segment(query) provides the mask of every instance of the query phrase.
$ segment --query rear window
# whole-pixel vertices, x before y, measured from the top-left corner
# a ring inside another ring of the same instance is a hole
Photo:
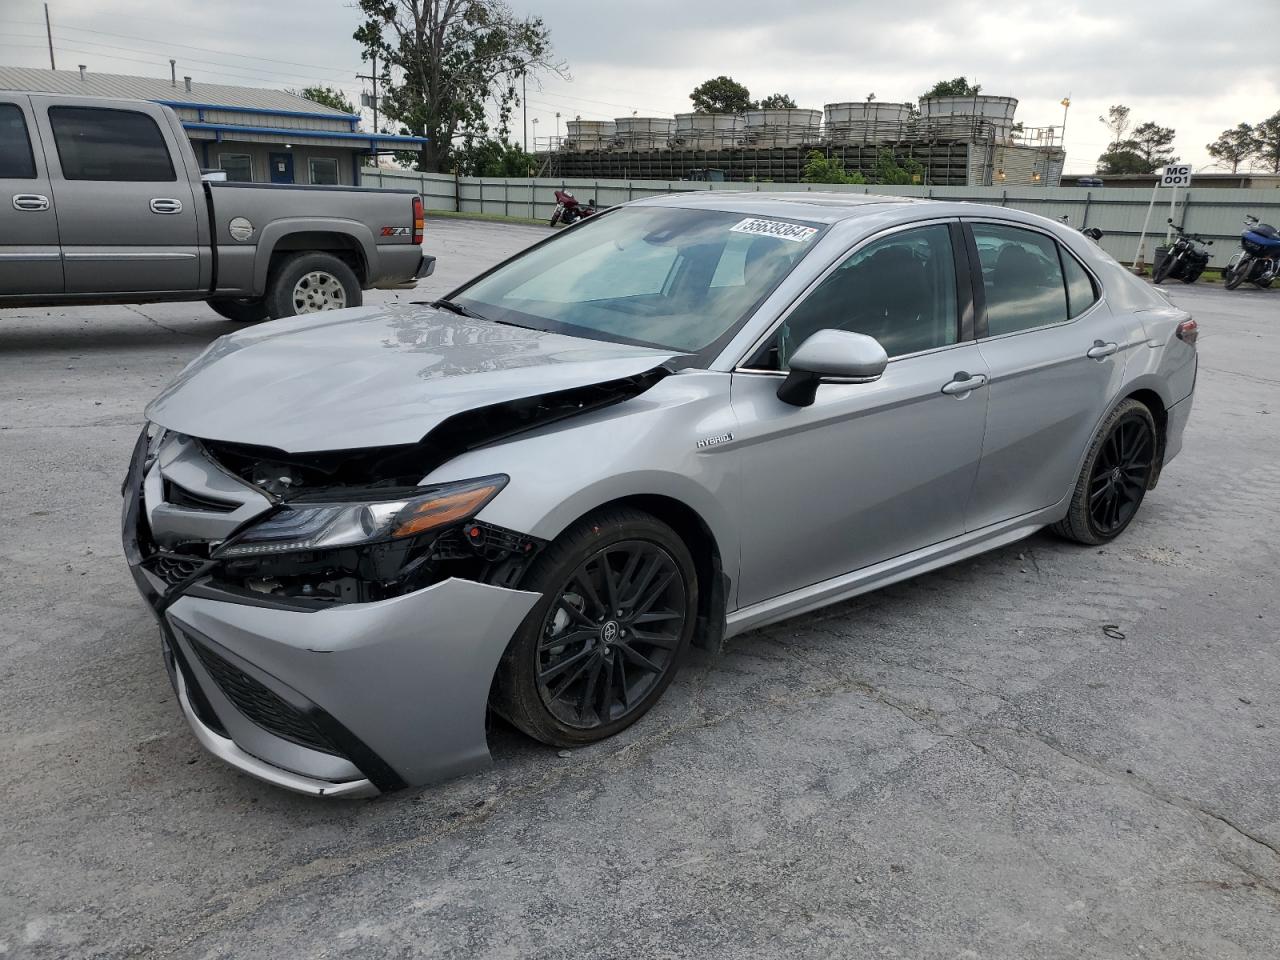
[[[8,103],[0,103],[0,179],[34,179],[36,174],[30,139],[23,114],[16,105]]]
[[[169,151],[159,128],[151,117],[140,112],[114,109],[73,107],[51,107],[48,113],[63,174],[67,180],[134,182],[160,182],[176,180]]]

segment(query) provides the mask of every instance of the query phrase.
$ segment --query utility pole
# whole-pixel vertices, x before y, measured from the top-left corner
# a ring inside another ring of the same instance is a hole
[[[528,123],[527,100],[527,75],[525,71],[522,71],[522,98],[523,120],[523,149],[526,154],[529,152],[528,147]]]
[[[357,74],[355,78],[370,80],[372,85],[372,94],[371,103],[373,115],[373,132],[375,136],[380,132],[378,126],[378,84],[377,55],[375,51],[371,55],[371,75],[365,75]]]
[[[44,3],[44,7],[45,19],[51,70],[56,70],[56,66],[53,47],[51,29],[50,17],[48,3]]]

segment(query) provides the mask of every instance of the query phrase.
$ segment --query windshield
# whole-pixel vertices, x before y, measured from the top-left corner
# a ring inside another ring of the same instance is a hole
[[[824,225],[713,211],[643,206],[622,208],[599,216],[530,251],[475,282],[452,299],[483,318],[560,333],[696,353],[725,340],[790,271],[825,229]]]

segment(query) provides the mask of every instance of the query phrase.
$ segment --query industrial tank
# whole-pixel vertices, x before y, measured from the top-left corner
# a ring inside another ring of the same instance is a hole
[[[786,147],[817,143],[820,139],[821,111],[795,108],[765,109],[747,111],[744,116],[747,140],[755,146],[764,147]]]
[[[569,149],[584,150],[597,150],[609,148],[616,134],[616,124],[612,121],[592,121],[574,120],[567,122],[565,144]]]
[[[615,148],[626,150],[665,148],[672,135],[675,120],[669,118],[647,117],[624,117],[615,120],[616,133],[614,141]]]
[[[999,143],[1011,140],[1015,112],[1018,102],[1017,98],[979,95],[975,96],[946,96],[921,98],[922,132],[933,138],[952,140],[984,140],[989,131]]]
[[[826,139],[835,144],[895,142],[907,138],[912,114],[911,104],[892,102],[867,101],[831,103],[824,106],[825,132]]]
[[[724,113],[682,113],[675,116],[675,130],[671,143],[672,147],[678,149],[711,150],[733,147],[740,144],[744,122],[740,115]]]

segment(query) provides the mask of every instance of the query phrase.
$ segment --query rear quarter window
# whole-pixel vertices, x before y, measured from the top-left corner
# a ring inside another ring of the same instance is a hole
[[[1067,292],[1069,317],[1073,319],[1088,310],[1100,298],[1092,277],[1071,253],[1064,247],[1060,246],[1060,253]]]
[[[30,139],[22,109],[12,103],[0,103],[0,179],[35,179],[36,172]]]

